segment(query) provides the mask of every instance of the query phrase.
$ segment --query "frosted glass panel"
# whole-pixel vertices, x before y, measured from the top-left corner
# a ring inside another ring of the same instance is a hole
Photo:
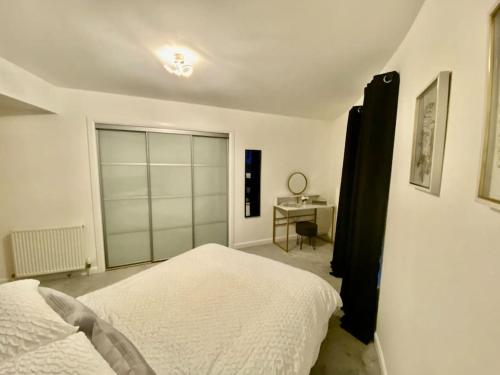
[[[158,260],[170,258],[192,248],[193,244],[192,237],[192,203],[191,136],[185,135],[154,133],[149,133],[150,178],[151,184],[153,236],[153,260]],[[156,165],[154,164],[183,164],[181,165]]]
[[[147,166],[128,166],[104,165],[101,166],[102,184],[104,199],[112,198],[135,197],[141,196],[146,198],[148,194],[147,179]]]
[[[142,232],[136,232],[112,235],[107,236],[107,267],[113,267],[136,263],[149,261],[151,257],[150,250],[150,243],[149,230]]]
[[[191,136],[187,135],[183,135],[159,133],[149,133],[150,163],[157,163],[180,164],[191,164],[191,149],[190,140]]]
[[[153,199],[152,203],[153,225],[153,230],[190,226],[192,225],[192,213],[191,198],[183,198],[163,199],[157,198],[159,199]]]
[[[193,136],[194,160],[194,164],[224,165],[227,165],[227,146],[228,140],[224,138],[217,138],[205,137]]]
[[[145,133],[123,131],[99,130],[99,136],[100,158],[101,162],[106,163],[146,163],[146,144]]]
[[[180,228],[167,230],[155,231],[153,233],[154,252],[153,254],[154,260],[161,260],[173,257],[193,248],[192,235],[193,235],[191,226],[184,228]]]
[[[151,260],[150,227],[149,223],[150,219],[148,196],[147,159],[146,133],[137,132],[106,130],[98,130],[99,150],[104,219],[106,235],[107,266],[112,267]]]
[[[167,196],[175,196],[184,195],[191,196],[191,167],[171,166],[150,166],[151,180],[151,193],[153,197],[169,195]]]
[[[193,170],[194,202],[194,217],[195,227],[194,234],[195,246],[212,242],[227,245],[227,170],[228,140],[223,138],[218,138],[195,136],[193,138],[193,146],[194,166]]]
[[[227,199],[226,195],[219,195],[215,196],[202,196],[194,198],[195,224],[202,224],[214,222],[225,221],[227,220]]]
[[[106,230],[108,234],[137,231],[144,231],[149,230],[149,208],[148,201],[145,197],[144,199],[117,200],[107,201],[104,202],[105,214],[105,220]]]
[[[195,225],[195,246],[199,246],[208,243],[216,243],[221,244],[227,246],[227,223],[215,223],[217,224],[199,225]]]
[[[194,167],[194,195],[213,194],[225,194],[227,191],[227,167],[211,167],[202,166],[198,167]]]

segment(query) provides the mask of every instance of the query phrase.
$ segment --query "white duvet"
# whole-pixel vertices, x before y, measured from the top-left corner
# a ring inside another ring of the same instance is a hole
[[[329,318],[341,302],[337,293],[327,282],[315,275],[265,258],[213,244],[199,247],[113,285],[78,298],[84,303],[126,335],[137,347],[154,370],[159,374],[308,374],[317,358],[320,345],[326,334]]]
[[[79,332],[41,346],[28,352],[22,353],[0,363],[0,375],[59,375],[114,375],[115,373],[104,359],[95,349],[86,337],[84,333]]]

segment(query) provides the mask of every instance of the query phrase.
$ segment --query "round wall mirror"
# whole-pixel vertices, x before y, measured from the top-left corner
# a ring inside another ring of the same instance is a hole
[[[298,195],[302,193],[306,190],[307,184],[307,179],[306,177],[303,173],[299,172],[294,172],[289,176],[288,181],[288,187],[291,192],[295,195]]]

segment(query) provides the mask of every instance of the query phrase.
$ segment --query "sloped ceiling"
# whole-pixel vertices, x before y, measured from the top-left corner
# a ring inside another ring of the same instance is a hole
[[[0,56],[58,86],[202,104],[269,113],[328,120],[336,117],[361,95],[364,86],[375,72],[381,69],[403,39],[420,8],[424,0],[245,0],[188,0],[182,1],[160,0],[44,0],[0,0]],[[154,54],[154,50],[166,44],[182,45],[195,50],[201,57],[191,78],[185,79],[168,74]]]

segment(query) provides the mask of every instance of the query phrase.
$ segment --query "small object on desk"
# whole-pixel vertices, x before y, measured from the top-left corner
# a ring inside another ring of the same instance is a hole
[[[322,199],[316,199],[312,201],[312,204],[317,205],[327,205],[327,201]]]

